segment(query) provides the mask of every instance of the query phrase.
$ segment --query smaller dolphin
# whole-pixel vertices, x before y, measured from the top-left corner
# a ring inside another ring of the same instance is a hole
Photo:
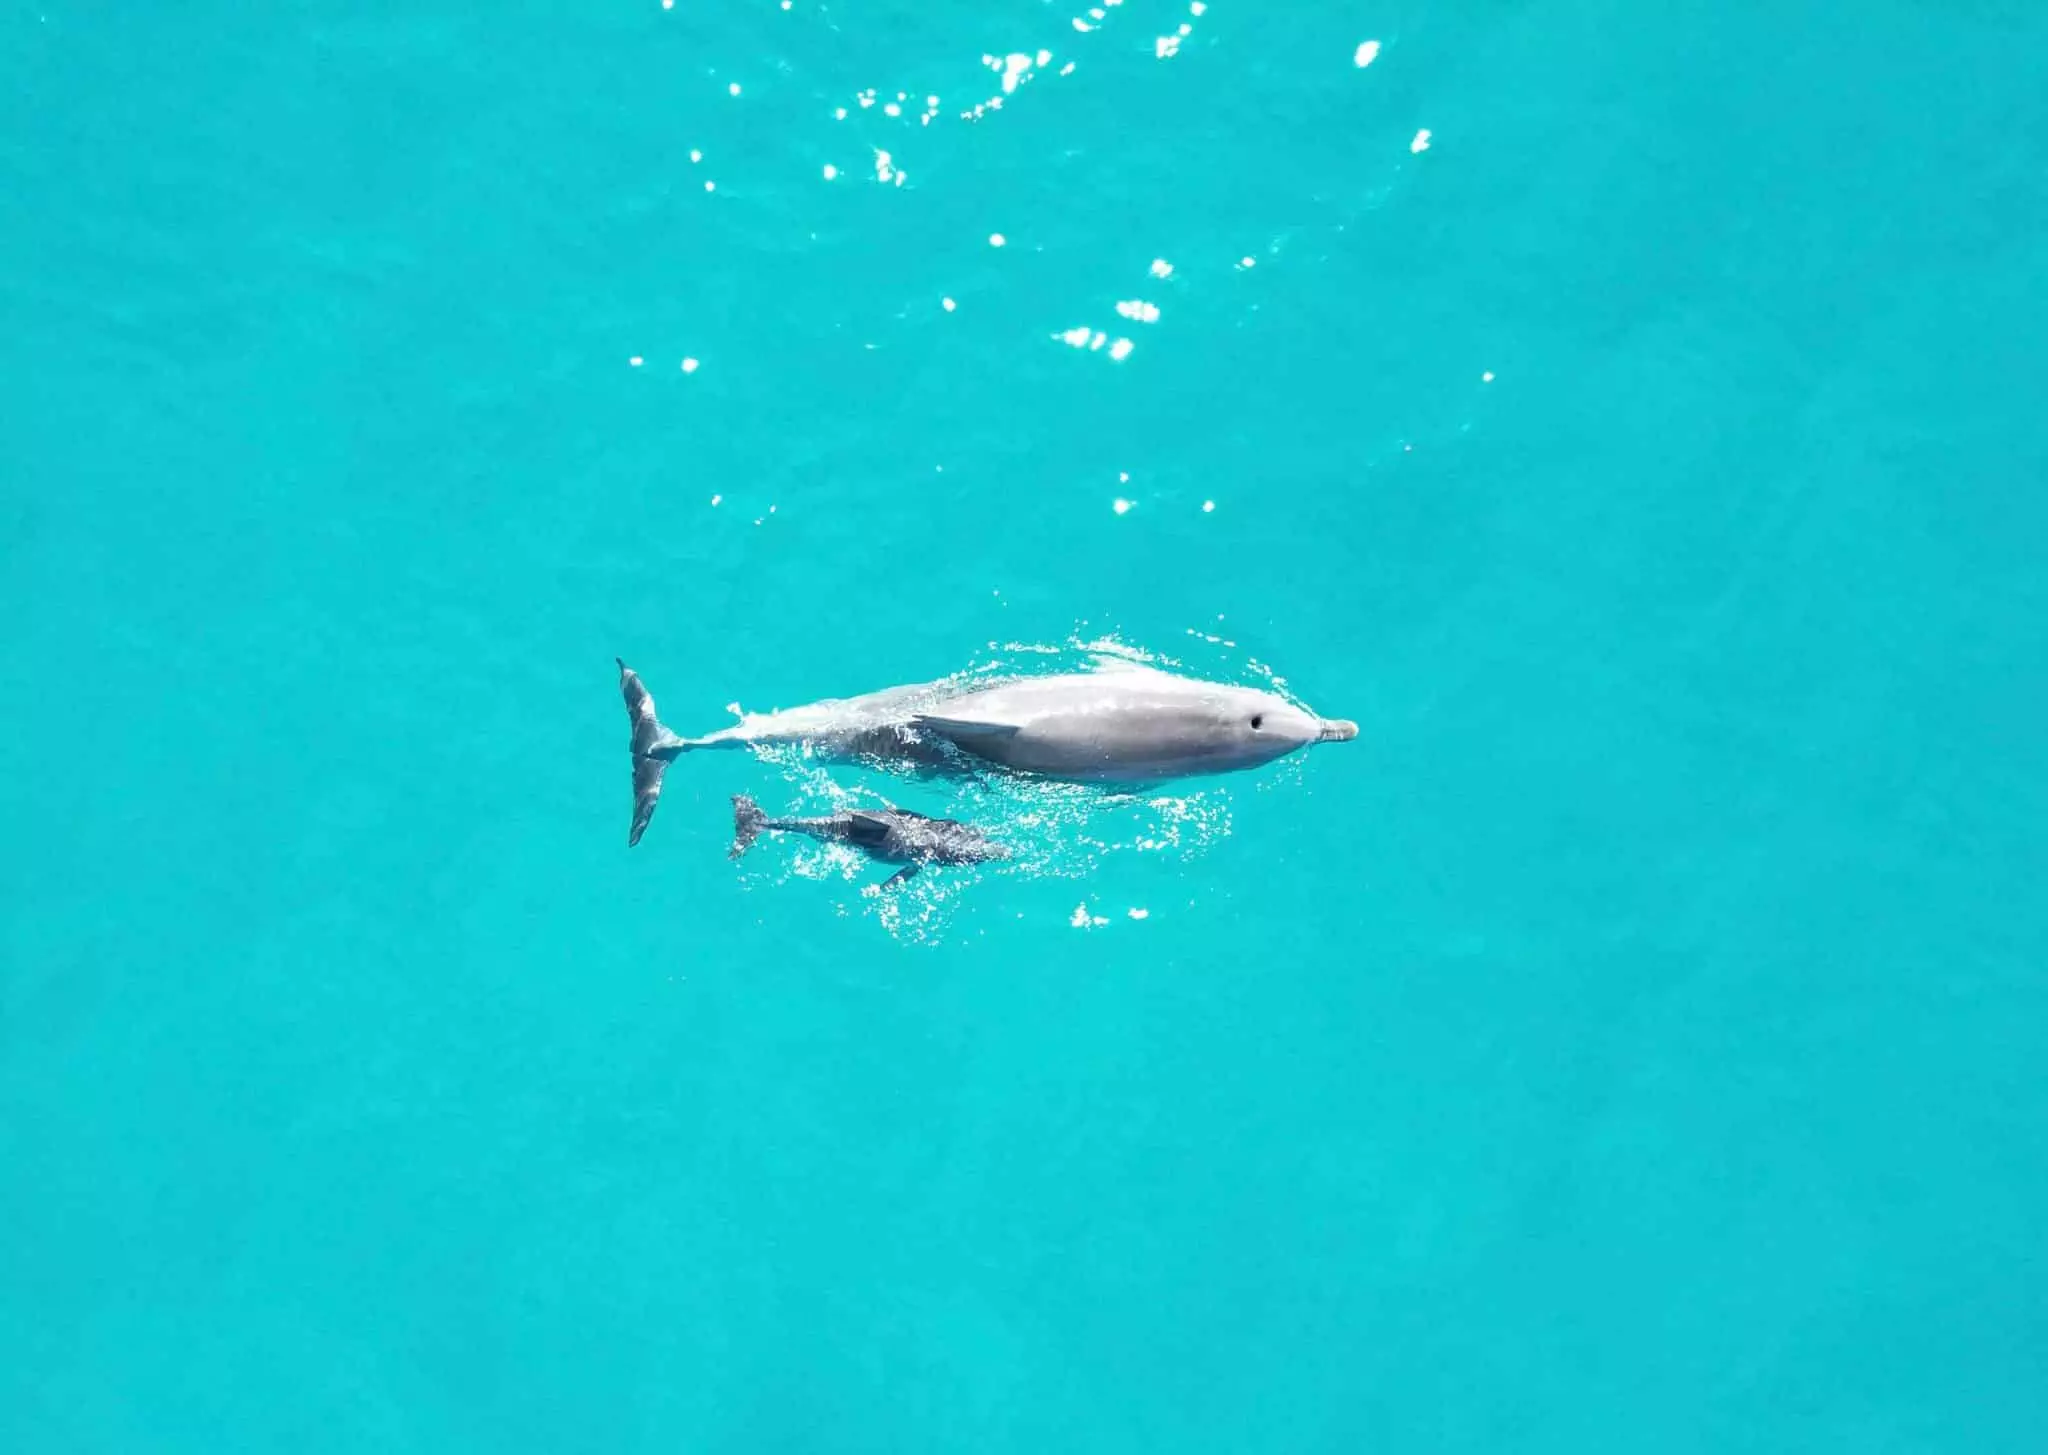
[[[1008,858],[1009,848],[988,839],[981,830],[952,819],[938,819],[896,808],[850,810],[816,818],[771,818],[746,794],[732,795],[736,833],[729,856],[737,860],[764,830],[801,833],[823,842],[844,842],[881,862],[904,866],[882,884],[885,888],[911,878],[925,864],[961,865]]]

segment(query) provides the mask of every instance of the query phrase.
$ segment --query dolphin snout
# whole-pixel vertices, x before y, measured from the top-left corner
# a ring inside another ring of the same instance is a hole
[[[1354,740],[1358,733],[1357,723],[1349,720],[1333,719],[1321,721],[1318,742],[1340,742]]]

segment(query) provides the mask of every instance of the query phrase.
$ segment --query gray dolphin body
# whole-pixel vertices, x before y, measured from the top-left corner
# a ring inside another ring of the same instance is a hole
[[[747,795],[733,795],[735,838],[729,855],[737,860],[763,831],[800,833],[823,842],[843,842],[859,849],[873,859],[903,866],[882,885],[887,888],[913,877],[924,865],[965,865],[1009,858],[1009,849],[989,839],[981,830],[956,820],[934,818],[893,807],[844,811],[828,816],[805,818],[770,818]]]
[[[891,688],[857,697],[825,700],[775,713],[746,715],[731,727],[696,738],[681,738],[662,724],[646,686],[621,660],[621,688],[630,719],[636,809],[628,844],[636,844],[654,813],[667,763],[691,751],[795,745],[825,759],[874,761],[940,772],[972,773],[991,769],[1074,781],[1135,786],[1261,766],[1315,743],[1350,741],[1358,732],[1352,721],[1319,718],[1278,695],[1250,688],[1189,679],[1138,665],[1117,664],[1101,670],[977,683],[946,681]]]

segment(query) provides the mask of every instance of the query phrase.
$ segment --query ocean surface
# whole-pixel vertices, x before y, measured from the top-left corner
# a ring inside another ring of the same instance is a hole
[[[0,742],[0,1448],[10,1452],[430,1451],[953,1452],[2037,1452],[2048,1448],[2048,407],[2048,6],[2026,3],[983,3],[127,4],[17,0],[0,15]],[[783,756],[690,755],[637,848],[616,656],[639,670],[675,729],[951,673],[1084,667],[1104,654],[1282,691],[1362,732],[1262,770],[1130,794],[928,783]],[[781,814],[884,799],[985,824],[1019,857],[870,893],[889,870],[785,837],[727,857],[735,792]]]

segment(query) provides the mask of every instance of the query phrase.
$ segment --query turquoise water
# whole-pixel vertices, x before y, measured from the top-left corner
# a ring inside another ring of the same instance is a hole
[[[1195,1451],[2039,1451],[2048,1440],[2045,683],[2048,416],[2039,405],[2048,227],[2048,12],[2036,4],[1175,6],[1038,4],[71,5],[10,7],[1,72],[0,730],[0,1448],[16,1450]],[[677,725],[1004,663],[1071,665],[1100,648],[1286,690],[1363,731],[1276,768],[1119,802],[1040,789],[991,795],[735,755],[679,762],[649,836],[633,850],[618,654]],[[780,840],[727,860],[736,791],[788,812],[876,794],[993,823],[1028,847],[1016,865],[926,872],[899,897],[863,894],[885,871]]]

